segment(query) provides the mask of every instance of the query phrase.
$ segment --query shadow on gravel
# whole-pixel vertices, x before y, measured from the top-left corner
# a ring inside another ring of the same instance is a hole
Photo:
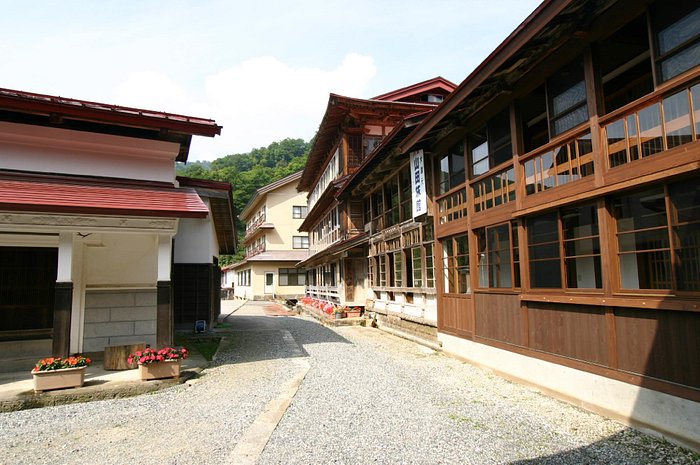
[[[331,343],[352,344],[333,331],[315,322],[293,317],[285,317],[245,316],[227,317],[226,322],[232,327],[216,332],[223,337],[214,361],[217,364],[230,364],[292,358],[310,356],[303,347],[310,344]]]
[[[669,463],[665,461],[677,452],[674,463],[685,464],[696,464],[700,456],[688,450],[679,448],[672,443],[647,436],[631,428],[626,429],[607,438],[581,447],[550,455],[511,462],[507,465],[561,465],[598,464],[635,465]]]

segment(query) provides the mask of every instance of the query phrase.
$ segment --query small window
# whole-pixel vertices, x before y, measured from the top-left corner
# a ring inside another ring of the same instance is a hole
[[[472,176],[477,177],[487,172],[491,169],[511,159],[512,159],[511,136],[510,128],[509,111],[505,110],[495,117],[490,120],[487,125],[476,131],[469,136],[469,144],[471,155]]]
[[[306,284],[306,272],[304,269],[288,268],[279,268],[279,286],[302,286]]]
[[[442,194],[447,192],[453,188],[465,182],[464,146],[464,142],[461,142],[450,148],[447,154],[440,158],[439,165],[439,193]]]
[[[618,254],[622,289],[672,289],[671,245],[669,236],[665,194],[663,186],[611,199],[611,205],[617,228],[617,236]]]
[[[293,218],[296,219],[301,219],[306,218],[307,214],[307,206],[293,206]]]
[[[443,256],[444,289],[446,293],[458,293],[460,294],[471,293],[468,243],[466,235],[460,235],[442,240]]]
[[[479,286],[482,288],[509,288],[513,287],[513,265],[511,241],[510,235],[511,227],[509,223],[482,229],[477,232],[479,253],[478,255],[479,275]]]
[[[309,247],[309,240],[308,236],[293,236],[293,248],[296,249],[308,249]]]
[[[684,0],[668,0],[659,4],[652,16],[655,22],[657,49],[657,65],[661,81],[666,81],[687,71],[700,64],[700,10],[695,3]]]
[[[557,212],[553,212],[527,219],[530,278],[530,284],[532,288],[562,288],[560,262],[560,250]]]
[[[582,59],[578,59],[558,72],[547,81],[548,101],[551,134],[555,136],[575,127],[589,119],[586,98],[586,85],[584,77],[583,63]]]

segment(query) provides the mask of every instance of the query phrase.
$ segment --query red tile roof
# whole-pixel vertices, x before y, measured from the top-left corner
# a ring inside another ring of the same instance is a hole
[[[206,218],[209,210],[194,190],[181,188],[139,187],[127,184],[104,183],[61,179],[22,177],[7,177],[0,177],[0,211],[40,212],[45,213],[118,215],[132,216]]]
[[[0,108],[43,113],[55,113],[77,118],[116,124],[127,124],[135,126],[158,128],[165,128],[189,134],[213,137],[220,134],[222,128],[215,121],[208,119],[169,113],[82,100],[9,89],[0,88]]]

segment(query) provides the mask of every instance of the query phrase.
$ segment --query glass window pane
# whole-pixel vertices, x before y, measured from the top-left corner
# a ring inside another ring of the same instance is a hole
[[[692,133],[690,119],[689,98],[688,90],[684,90],[663,100],[664,119],[664,123],[666,135],[667,147],[669,149],[692,141]]]
[[[613,167],[626,163],[628,161],[627,142],[625,132],[625,120],[621,119],[605,127],[605,131],[607,136],[607,147],[610,166]]]
[[[440,161],[439,186],[439,193],[446,193],[449,189],[449,155],[443,157]]]
[[[645,250],[650,250],[668,248],[669,246],[669,240],[668,231],[665,227],[661,229],[656,229],[629,233],[619,234],[618,241],[620,252],[627,252]]]
[[[536,184],[535,173],[535,163],[532,159],[525,162],[524,166],[526,187],[526,192],[528,195],[533,194],[536,192],[535,188]]]
[[[642,156],[644,157],[652,155],[663,150],[663,143],[661,130],[660,109],[660,104],[657,103],[640,111],[639,110],[638,115],[640,129],[641,147]]]
[[[557,216],[556,212],[551,213],[528,219],[528,240],[529,244],[535,244],[558,241]]]
[[[527,219],[530,275],[531,284],[532,288],[559,288],[562,284],[561,280],[559,247],[558,216],[555,212]]]
[[[547,152],[541,156],[543,185],[545,190],[555,187],[555,173],[553,153],[551,152]]]
[[[588,118],[588,111],[587,106],[583,105],[574,110],[554,120],[554,125],[553,129],[555,134],[560,134],[585,122]]]
[[[561,288],[561,281],[559,259],[555,260],[551,260],[530,262],[530,272],[531,288]]]
[[[674,77],[700,64],[700,42],[696,42],[696,43],[681,51],[665,59],[661,63],[661,68],[662,80],[665,81]]]
[[[669,26],[663,29],[658,32],[658,39],[659,53],[663,55],[678,46],[700,34],[700,8],[698,8],[678,20]]]
[[[695,125],[695,135],[696,139],[700,138],[700,84],[697,84],[690,89],[692,97],[693,105],[693,110]]]
[[[615,198],[611,202],[613,213],[616,219],[617,229],[620,232],[652,228],[666,225],[667,223],[665,200],[663,188],[656,188],[636,193],[622,197]]]
[[[700,220],[700,179],[693,179],[689,181],[673,184],[669,186],[669,194],[677,212],[677,223],[681,223]]]
[[[566,258],[567,288],[581,288],[598,289],[602,288],[601,259],[599,255],[587,257],[570,258]]]
[[[672,285],[670,255],[669,251],[657,251],[655,252],[646,252],[634,254],[625,254],[620,256],[621,285],[623,289],[671,289]]]
[[[700,291],[700,223],[697,222],[692,224],[680,226],[673,229],[678,241],[676,245],[675,250],[677,261],[677,271],[678,289],[686,291]]]
[[[572,208],[563,209],[561,213],[562,227],[564,239],[571,239],[594,236],[598,235],[597,211],[595,205],[585,205]]]

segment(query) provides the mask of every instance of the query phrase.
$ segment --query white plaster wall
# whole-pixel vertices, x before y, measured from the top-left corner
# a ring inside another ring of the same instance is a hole
[[[700,450],[700,403],[684,399],[597,375],[481,344],[442,333],[438,333],[438,339],[445,351],[479,365],[489,368],[506,377],[541,389],[546,393],[574,404],[637,427],[657,432],[681,444]]]
[[[179,221],[179,227],[174,239],[174,263],[189,263],[193,264],[212,263],[212,257],[218,257],[218,242],[216,238],[215,229],[210,214],[207,218],[201,219],[196,219],[184,218]],[[211,211],[209,199],[205,197],[203,201]]]
[[[222,287],[225,288],[229,288],[234,287],[236,281],[236,277],[235,270],[231,269],[227,270],[222,272]]]
[[[85,281],[86,287],[155,287],[157,279],[157,266],[158,258],[157,235],[153,234],[108,234],[104,233],[95,236],[85,248]]]
[[[388,294],[384,291],[377,292],[377,298],[372,299],[372,307],[379,310],[384,310],[392,312],[397,316],[406,315],[427,320],[432,322],[437,323],[437,300],[435,295],[430,294],[414,293],[413,299],[413,303],[406,302],[405,294],[399,292],[395,293],[393,301],[388,300]]]
[[[58,174],[72,174],[141,180],[157,181],[173,183],[175,179],[175,168],[174,163],[180,145],[169,142],[144,140],[119,136],[98,134],[60,129],[0,122],[0,169],[6,169]]]

